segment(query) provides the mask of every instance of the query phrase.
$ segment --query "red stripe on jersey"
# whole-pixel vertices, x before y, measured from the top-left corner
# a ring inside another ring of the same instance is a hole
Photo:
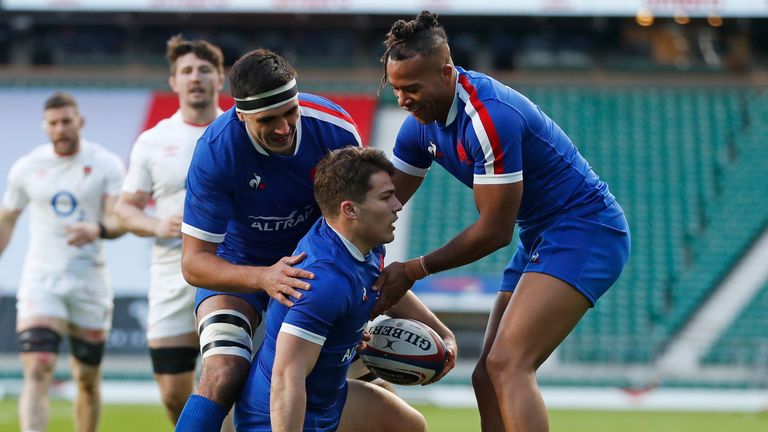
[[[476,89],[468,80],[466,76],[459,74],[459,81],[462,86],[469,96],[470,102],[480,117],[481,123],[489,140],[493,154],[494,159],[493,163],[494,167],[494,174],[504,174],[503,160],[503,153],[500,140],[492,119],[481,101],[478,99]]]
[[[357,129],[357,126],[352,118],[348,115],[342,112],[334,110],[325,106],[304,100],[300,100],[299,103],[300,105],[323,112],[344,120],[350,123]]]

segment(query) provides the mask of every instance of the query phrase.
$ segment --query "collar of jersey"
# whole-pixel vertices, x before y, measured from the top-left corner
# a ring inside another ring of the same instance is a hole
[[[246,130],[246,134],[251,142],[256,151],[265,156],[269,157],[271,154],[258,143],[254,140],[252,136],[248,130],[247,124],[243,123]],[[295,156],[298,152],[301,141],[302,130],[301,125],[301,118],[300,116],[296,126],[296,144],[294,152],[291,156]]]
[[[78,151],[74,154],[63,156],[55,152],[54,146],[52,142],[49,142],[50,145],[47,148],[50,153],[54,157],[59,160],[65,160],[72,161],[79,160],[84,153],[90,148],[91,144],[83,138],[81,136],[80,138]]]
[[[363,262],[365,261],[365,257],[361,251],[350,241],[347,239],[330,225],[326,221],[326,225],[339,237],[346,248],[353,257],[358,261]]]
[[[444,127],[450,126],[455,119],[457,115],[457,109],[459,97],[458,98],[459,84],[458,79],[459,75],[459,71],[454,68],[454,70],[456,73],[454,98],[445,122]]]

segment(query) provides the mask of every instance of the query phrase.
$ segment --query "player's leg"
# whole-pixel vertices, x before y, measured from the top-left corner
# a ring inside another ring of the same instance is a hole
[[[496,430],[515,431],[549,431],[547,412],[536,381],[536,370],[570,332],[591,305],[587,298],[567,283],[548,275],[539,273],[524,273],[500,320],[494,341],[485,362],[496,396],[504,427]]]
[[[348,371],[347,378],[359,380],[364,382],[368,382],[378,386],[392,393],[395,393],[394,385],[376,376],[363,362],[358,353],[355,356]]]
[[[338,428],[338,432],[356,432],[360,431],[373,432],[425,432],[427,428],[426,420],[419,412],[393,393],[379,386],[358,380],[350,379],[349,383],[348,392]]]
[[[98,428],[101,406],[100,382],[101,378],[101,364],[104,353],[107,331],[103,329],[88,329],[71,324],[70,331],[71,364],[73,380],[77,389],[77,393],[74,406],[75,430],[81,432],[95,432]]]
[[[62,277],[30,272],[23,272],[17,296],[17,317],[16,328],[20,344],[20,356],[23,369],[24,381],[19,401],[19,415],[22,430],[46,430],[49,417],[48,393],[54,370],[61,339],[67,335],[67,308],[62,297],[57,294],[62,286]]]
[[[195,293],[196,289],[188,285],[175,266],[167,269],[163,266],[154,265],[152,269],[152,282],[149,293],[149,307],[147,323],[147,339],[155,380],[159,387],[161,398],[167,414],[172,423],[176,423],[187,400],[194,388],[195,371],[199,350],[194,313]]]
[[[517,283],[512,296],[500,320],[494,341],[485,361],[495,392],[506,431],[548,431],[547,412],[536,381],[536,370],[573,329],[584,314],[613,283],[619,276],[628,258],[630,245],[629,234],[623,213],[618,206],[611,206],[602,212],[587,218],[565,217],[534,233],[522,231],[520,237],[529,240],[527,247],[531,251],[524,273]]]
[[[481,428],[484,432],[504,430],[503,421],[498,401],[487,365],[487,358],[496,338],[500,322],[515,289],[529,260],[527,252],[522,242],[519,242],[516,251],[504,273],[503,281],[491,310],[484,337],[482,350],[472,375],[472,381],[481,419]]]
[[[42,431],[47,430],[49,415],[49,406],[48,393],[53,376],[59,348],[62,336],[66,334],[66,322],[62,319],[46,317],[24,317],[17,322],[17,333],[20,345],[20,355],[23,371],[23,383],[18,406],[21,431]]]
[[[170,337],[150,339],[148,342],[155,380],[158,385],[162,401],[169,419],[175,424],[187,400],[194,388],[195,371],[196,363],[199,353],[197,334],[193,332]]]
[[[65,280],[63,286],[67,288],[65,299],[68,312],[70,355],[73,380],[78,390],[74,404],[75,431],[97,431],[101,408],[101,394],[100,390],[101,366],[105,350],[106,339],[112,324],[113,298],[104,271],[96,271],[89,274],[70,277]]]
[[[472,383],[480,414],[482,431],[504,431],[504,426],[496,395],[486,362],[487,358],[497,334],[499,324],[510,300],[513,292],[500,291],[497,295],[489,317],[484,337],[482,351],[472,375]]]
[[[252,345],[253,330],[261,323],[261,312],[264,306],[233,295],[214,295],[204,299],[197,308],[198,329],[202,358],[202,368],[199,383],[186,403],[176,427],[176,431],[218,431],[225,417],[237,399],[249,373],[254,349]]]

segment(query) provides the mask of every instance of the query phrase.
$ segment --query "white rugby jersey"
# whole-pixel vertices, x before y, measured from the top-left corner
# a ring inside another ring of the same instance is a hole
[[[68,245],[66,227],[77,222],[98,222],[102,217],[104,197],[118,195],[124,174],[124,164],[120,158],[99,145],[81,139],[78,153],[72,156],[60,156],[55,153],[51,142],[40,146],[14,163],[8,175],[8,184],[2,202],[4,208],[10,210],[20,210],[30,205],[30,240],[24,266],[24,272],[48,273],[75,272],[86,272],[104,266],[100,239],[80,247]]]
[[[157,125],[141,134],[132,148],[128,170],[122,190],[131,193],[140,191],[150,193],[156,207],[156,217],[165,218],[175,215],[182,215],[185,197],[187,172],[197,141],[206,129],[208,125],[196,125],[185,122],[179,110],[173,115],[161,121]],[[181,240],[176,238],[165,239],[155,238],[152,254],[154,264],[167,264],[180,265],[181,255]],[[216,112],[221,115],[221,109]]]

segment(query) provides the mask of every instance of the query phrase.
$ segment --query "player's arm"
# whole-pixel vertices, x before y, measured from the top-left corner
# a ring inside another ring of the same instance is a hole
[[[285,432],[302,431],[306,412],[307,395],[305,381],[317,362],[322,346],[288,333],[281,331],[278,335],[270,391],[270,414],[272,430]]]
[[[373,312],[373,316],[383,313],[401,298],[414,282],[425,277],[429,274],[454,268],[474,262],[509,244],[513,236],[516,219],[523,193],[523,182],[503,184],[474,184],[475,203],[479,213],[477,220],[442,247],[426,255],[404,262],[393,262],[385,268],[376,284],[376,288],[382,290],[382,296]]]
[[[108,239],[114,239],[123,235],[125,231],[120,225],[114,212],[114,208],[118,198],[116,195],[108,195],[104,197],[102,216],[100,222],[80,222],[66,226],[68,244],[75,246],[82,246],[92,242],[99,238]]]
[[[408,174],[396,168],[395,173],[392,177],[392,181],[395,187],[395,195],[402,204],[405,205],[422,184],[424,177]]]
[[[104,209],[101,221],[100,223],[104,228],[101,238],[110,239],[114,239],[123,235],[126,231],[120,224],[115,211],[115,207],[118,200],[119,195],[107,195],[104,200],[103,209]]]
[[[126,233],[125,229],[120,225],[115,212],[115,207],[125,175],[125,166],[121,159],[113,154],[104,154],[103,158],[106,174],[100,215],[98,222],[79,222],[66,227],[69,245],[82,246],[92,242],[99,238],[108,239],[115,239]]]
[[[115,207],[115,212],[119,222],[124,229],[140,237],[153,237],[167,238],[180,237],[181,233],[182,215],[176,215],[163,219],[153,217],[145,213],[144,210],[148,203],[150,198],[150,193],[143,191],[136,191],[134,192],[122,192]]]
[[[0,208],[0,255],[2,254],[10,241],[18,218],[21,213],[21,210],[9,210]]]
[[[262,267],[243,265],[235,265],[216,255],[218,244],[199,239],[187,234],[182,234],[182,269],[183,275],[187,282],[192,285],[218,291],[229,292],[251,293],[257,290],[262,290],[281,303],[290,307],[293,303],[289,297],[299,298],[303,295],[296,289],[308,290],[310,285],[299,278],[311,279],[315,276],[311,272],[292,267],[304,259],[305,254],[283,258],[273,265],[268,267]]]
[[[404,122],[398,132],[393,150],[392,161],[396,169],[392,179],[395,189],[395,195],[402,204],[406,204],[420,186],[428,172],[432,163],[431,155],[422,147],[422,126],[413,118],[409,116]]]
[[[403,298],[388,311],[388,315],[394,318],[407,318],[416,320],[425,324],[434,330],[444,340],[448,354],[445,367],[440,375],[432,379],[430,382],[436,382],[444,376],[455,367],[458,355],[458,347],[454,333],[413,293],[409,291],[405,294]]]
[[[509,244],[513,236],[517,215],[522,197],[523,189],[523,181],[509,184],[474,184],[474,191],[475,202],[479,213],[478,219],[471,225],[442,247],[424,257],[424,267],[431,273],[438,272],[454,268],[476,261]]]

